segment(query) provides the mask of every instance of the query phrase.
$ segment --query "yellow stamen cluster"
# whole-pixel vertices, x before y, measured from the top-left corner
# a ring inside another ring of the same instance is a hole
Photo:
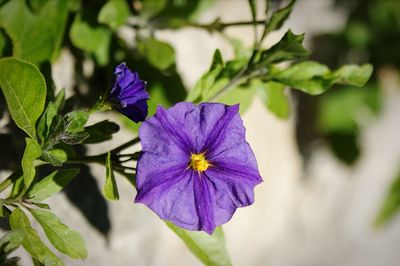
[[[196,171],[201,172],[206,171],[211,164],[206,160],[204,153],[199,153],[201,154],[193,154],[191,155],[190,168],[191,168]]]

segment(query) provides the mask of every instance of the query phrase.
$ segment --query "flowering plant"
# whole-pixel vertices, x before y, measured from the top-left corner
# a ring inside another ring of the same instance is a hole
[[[294,0],[279,4],[275,1],[267,1],[267,12],[260,22],[256,16],[256,1],[248,1],[252,17],[251,21],[224,23],[218,19],[209,24],[202,24],[187,18],[187,13],[196,11],[191,1],[180,7],[173,1],[129,1],[130,5],[121,0],[110,1],[99,7],[97,3],[61,0],[39,1],[0,1],[0,87],[7,105],[1,112],[12,119],[7,128],[12,138],[19,137],[21,163],[8,163],[4,169],[12,172],[0,181],[0,216],[9,221],[10,229],[0,240],[0,264],[16,265],[18,258],[10,256],[20,245],[29,253],[35,265],[64,265],[63,261],[43,241],[31,221],[35,219],[56,251],[75,259],[86,259],[88,253],[82,236],[62,222],[50,208],[46,201],[62,190],[68,191],[73,182],[82,181],[78,177],[87,164],[96,163],[106,167],[102,192],[106,200],[119,200],[119,195],[115,173],[128,179],[137,191],[135,202],[146,204],[183,240],[191,251],[204,263],[210,265],[229,265],[230,261],[227,254],[221,226],[229,221],[237,208],[251,205],[254,201],[254,187],[262,182],[255,156],[245,138],[245,129],[239,113],[245,111],[249,101],[258,94],[264,101],[266,108],[280,119],[287,119],[290,115],[290,103],[286,86],[311,95],[321,94],[336,84],[363,86],[373,70],[370,65],[346,65],[334,71],[322,64],[307,60],[310,53],[302,46],[304,35],[296,35],[289,29],[275,45],[267,49],[263,48],[263,41],[268,34],[281,28],[293,9]],[[175,55],[172,46],[155,38],[152,31],[168,28],[194,27],[223,34],[226,28],[244,25],[254,26],[255,40],[251,49],[240,47],[232,60],[225,62],[219,50],[215,51],[210,68],[189,92],[185,90],[175,67]],[[117,147],[96,155],[88,155],[85,148],[90,144],[97,144],[111,139],[120,127],[117,122],[105,120],[92,124],[89,117],[113,109],[123,115],[120,120],[134,129],[139,122],[139,135]],[[66,98],[66,92],[53,83],[52,74],[61,51],[68,51],[75,60],[76,84],[71,97]],[[133,48],[120,30],[123,26],[135,32],[136,42]],[[140,142],[142,150],[128,154],[123,151]],[[79,185],[74,187],[78,194],[86,194]],[[87,65],[94,66],[91,74],[87,75]],[[89,199],[97,205],[104,199]],[[262,35],[256,34],[261,25]],[[89,93],[82,93],[89,86]],[[95,227],[96,222],[87,218]],[[138,20],[132,24],[132,17]]]

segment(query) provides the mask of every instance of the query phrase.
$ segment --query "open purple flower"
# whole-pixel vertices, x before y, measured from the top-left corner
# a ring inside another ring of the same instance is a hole
[[[143,152],[138,162],[136,183],[138,192],[135,201],[146,204],[163,219],[171,221],[181,227],[191,230],[203,230],[210,234],[214,231],[215,227],[223,224],[229,221],[237,208],[251,205],[254,201],[254,187],[262,181],[258,169],[255,157],[249,145],[245,139],[245,129],[238,112],[239,105],[229,106],[218,103],[203,103],[199,105],[183,102],[176,105],[166,110],[159,106],[155,115],[144,122],[139,131]]]
[[[147,101],[149,99],[149,95],[145,89],[146,83],[140,79],[137,72],[133,72],[127,67],[125,63],[122,63],[116,67],[114,72],[115,78],[110,94],[105,101],[111,103],[111,106],[132,120],[137,123],[141,121],[144,121],[147,116],[148,112],[148,108]]]

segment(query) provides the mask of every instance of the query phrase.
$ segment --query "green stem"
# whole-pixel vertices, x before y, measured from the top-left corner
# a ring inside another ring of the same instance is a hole
[[[242,26],[251,26],[260,25],[265,23],[265,20],[249,21],[239,21],[224,23],[220,22],[217,20],[209,24],[205,24],[193,22],[188,22],[184,25],[190,27],[191,27],[204,29],[210,31],[224,31],[227,27]]]
[[[243,21],[225,22],[227,23],[220,22],[218,19],[213,22],[208,24],[186,21],[183,23],[183,27],[192,27],[197,28],[204,29],[211,32],[212,31],[224,31],[226,28],[231,27],[242,26],[261,25],[265,23],[265,20],[249,21]],[[130,26],[135,29],[138,30],[148,27],[153,24],[145,23],[147,24],[131,24]],[[157,29],[157,25],[154,29],[152,30]],[[153,27],[155,26],[154,24]]]

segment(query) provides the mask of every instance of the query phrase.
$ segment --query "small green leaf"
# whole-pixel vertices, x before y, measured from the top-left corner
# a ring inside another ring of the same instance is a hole
[[[71,134],[65,133],[60,136],[60,140],[65,143],[71,145],[75,145],[83,143],[88,137],[89,139],[89,134],[86,132],[83,132],[79,133]]]
[[[387,195],[380,209],[380,210],[375,219],[374,224],[377,227],[383,226],[385,224],[397,214],[400,209],[400,171],[399,171],[396,176],[388,191]]]
[[[12,40],[13,44],[13,55],[19,58],[28,60],[33,63],[38,64],[44,61],[55,59],[58,55],[61,44],[63,40],[64,30],[68,15],[68,0],[48,1],[44,4],[42,3],[40,8],[36,12],[32,12],[27,5],[25,0],[12,0],[2,5],[0,9],[0,27],[3,27]]]
[[[48,162],[53,165],[56,166],[62,166],[62,165],[68,158],[68,157],[65,151],[60,149],[51,149],[53,150],[45,151],[43,152],[40,158],[42,160]]]
[[[67,121],[66,132],[74,134],[77,133],[84,131],[84,127],[89,117],[89,113],[85,111],[78,110],[70,112],[66,115],[67,119]]]
[[[24,234],[23,230],[19,229],[17,229],[10,232],[9,232],[0,239],[0,253],[7,254],[11,253],[13,251],[19,247],[23,242],[24,238]]]
[[[55,171],[34,185],[28,194],[28,198],[33,201],[41,201],[46,199],[50,197],[60,191],[67,186],[72,179],[79,173],[79,169],[68,169],[64,170]]]
[[[203,75],[200,80],[196,83],[194,87],[188,94],[186,101],[190,101],[196,103],[202,102],[205,97],[205,96],[210,89],[215,83],[217,78],[223,70],[223,67],[217,67]]]
[[[231,265],[229,257],[226,248],[224,236],[222,229],[219,227],[215,229],[213,235],[209,235],[204,232],[189,231],[176,226],[170,222],[166,222],[167,226],[181,238],[193,254],[202,261],[205,265],[212,266],[226,266]]]
[[[217,48],[214,53],[211,65],[209,71],[203,75],[200,79],[195,85],[193,89],[189,92],[187,96],[186,101],[194,102],[195,103],[199,103],[205,99],[206,95],[211,89],[215,83],[218,77],[224,69],[224,63],[220,52]]]
[[[213,55],[213,57],[212,62],[210,67],[210,71],[220,67],[224,67],[224,62],[221,53],[219,49],[216,49]]]
[[[302,43],[304,39],[304,34],[299,35],[293,34],[291,30],[288,30],[281,40],[270,48],[262,52],[260,62],[267,65],[274,63],[278,63],[283,61],[294,60],[298,60],[307,58],[311,54],[303,47]]]
[[[284,91],[285,85],[275,82],[268,82],[264,83],[260,83],[258,88],[258,92],[266,106],[271,112],[279,118],[283,119],[287,119],[290,114],[290,105],[289,100],[287,96]]]
[[[39,144],[34,140],[29,138],[26,138],[26,145],[23,157],[21,162],[22,166],[25,187],[28,188],[33,181],[35,176],[36,171],[35,170],[34,160],[35,160],[40,157],[41,153],[41,148]]]
[[[109,200],[117,200],[119,199],[119,195],[117,185],[112,167],[111,157],[111,153],[109,152],[107,153],[106,166],[106,178],[104,186],[102,191],[105,198]]]
[[[72,258],[79,259],[85,259],[87,256],[87,252],[85,244],[80,234],[76,231],[71,229],[61,222],[59,218],[51,212],[37,209],[29,209],[34,218],[36,219],[43,229],[50,242],[51,242],[56,249]]]
[[[31,227],[28,217],[25,214],[19,207],[15,208],[10,217],[10,225],[13,231],[20,229],[22,230],[24,235],[24,239],[22,243],[23,247],[29,252],[31,256],[35,258],[45,265],[54,266],[61,266],[65,264],[48,248],[44,245],[39,236],[36,230]]]
[[[98,20],[99,22],[107,25],[112,29],[114,30],[123,25],[124,25],[130,14],[129,7],[126,1],[124,0],[111,0],[106,3],[101,9],[98,16]]]
[[[112,135],[117,132],[118,132],[120,128],[119,128],[118,124],[106,120],[99,122],[91,126],[85,127],[85,132],[89,133],[89,137],[83,141],[86,144],[91,144],[98,143],[112,139]]]
[[[59,94],[57,96],[54,102],[49,102],[47,107],[46,108],[45,112],[44,112],[39,120],[37,127],[37,132],[40,138],[42,144],[45,144],[44,143],[48,136],[50,132],[51,127],[53,120],[57,115],[60,111],[65,101],[65,91],[61,90]]]
[[[151,65],[163,71],[168,69],[175,64],[175,52],[172,46],[165,42],[160,41],[154,38],[150,37],[151,38],[139,38],[138,41],[137,47],[139,51],[148,61]]]
[[[296,0],[291,0],[289,4],[273,13],[270,19],[266,20],[266,24],[263,35],[264,36],[273,31],[280,29],[291,13]]]
[[[161,11],[166,5],[167,4],[167,0],[143,0],[142,2],[143,4],[142,8],[140,11],[140,16],[146,19],[151,17],[155,15]]]
[[[345,65],[340,68],[336,71],[333,73],[338,76],[339,76],[339,80],[337,82],[341,84],[350,85],[360,87],[364,86],[369,79],[372,73],[373,69],[372,65],[368,64],[365,64],[360,66],[356,65]]]
[[[44,78],[36,66],[30,63],[14,58],[5,58],[0,60],[0,86],[6,99],[9,110],[12,117],[16,124],[32,138],[36,138],[35,124],[42,112],[44,108],[46,93],[46,84]]]
[[[43,144],[48,136],[50,127],[54,117],[57,115],[57,110],[55,105],[53,102],[49,102],[49,103],[45,111],[39,120],[37,127],[37,133],[42,144]]]
[[[108,28],[102,27],[92,27],[86,22],[81,19],[79,15],[77,15],[70,29],[69,35],[73,45],[94,56],[99,65],[103,66],[107,64],[109,60],[109,49],[111,41],[111,32]]]

